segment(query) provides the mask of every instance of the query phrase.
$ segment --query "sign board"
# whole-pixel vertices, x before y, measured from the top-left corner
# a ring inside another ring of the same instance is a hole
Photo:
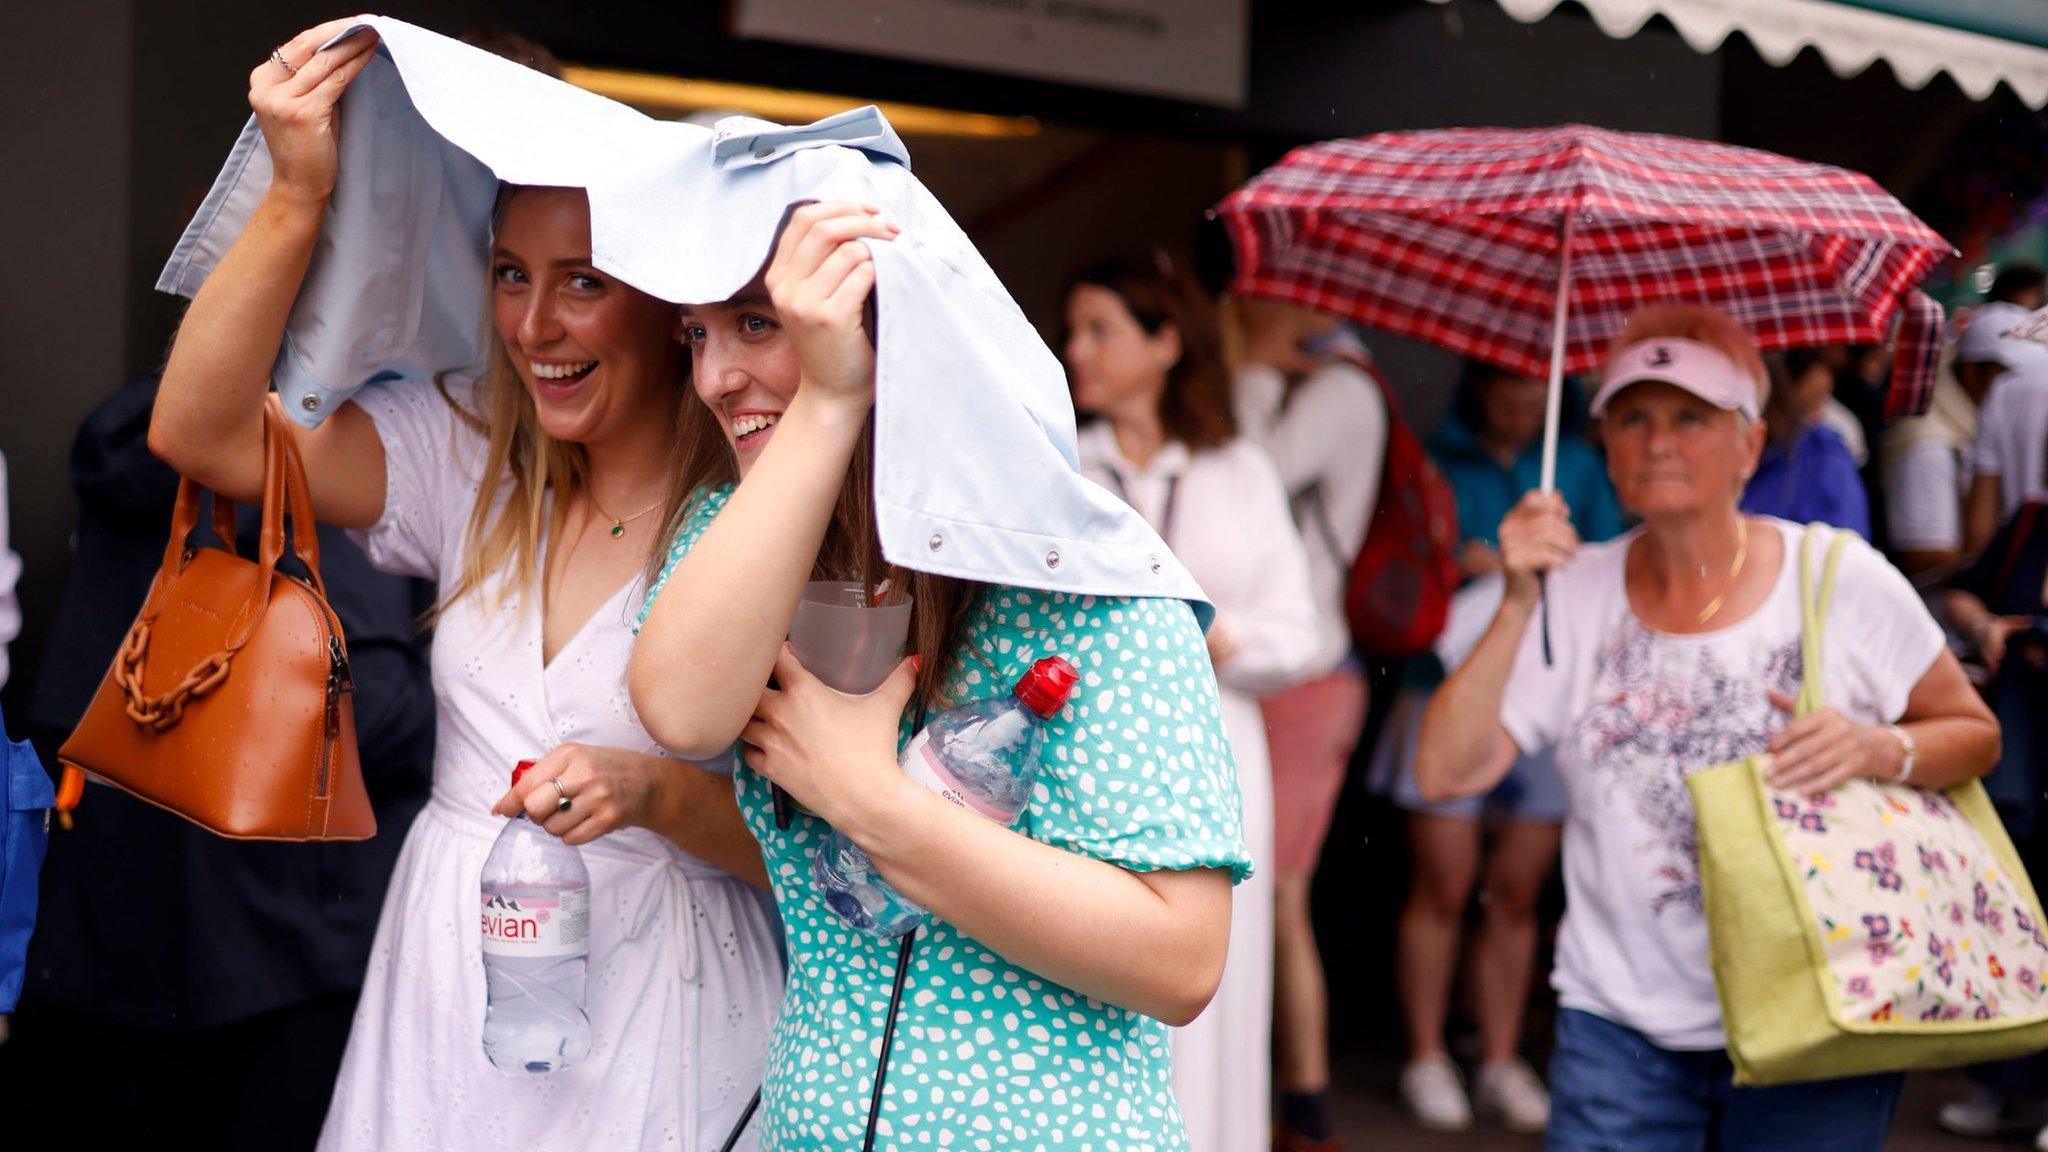
[[[1249,0],[739,0],[734,9],[733,32],[737,35],[1240,108],[1246,103]]]

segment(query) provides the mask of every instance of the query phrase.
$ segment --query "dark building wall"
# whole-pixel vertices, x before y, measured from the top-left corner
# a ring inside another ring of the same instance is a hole
[[[131,4],[126,0],[82,0],[64,5],[12,6],[8,10],[9,61],[0,71],[0,155],[6,156],[6,178],[0,180],[0,220],[4,220],[9,274],[0,278],[0,321],[8,370],[0,381],[0,451],[7,458],[11,546],[25,558],[19,592],[25,615],[23,636],[11,647],[13,674],[5,697],[10,715],[19,715],[66,570],[75,509],[65,475],[66,453],[75,428],[92,405],[120,382],[126,361],[130,110]]]

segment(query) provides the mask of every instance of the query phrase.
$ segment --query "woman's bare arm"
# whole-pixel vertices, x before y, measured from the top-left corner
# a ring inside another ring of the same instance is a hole
[[[186,476],[239,501],[260,499],[263,473],[263,406],[289,315],[309,265],[339,164],[334,141],[336,104],[349,82],[367,65],[377,44],[374,35],[363,33],[316,55],[317,46],[353,22],[345,19],[307,30],[278,50],[289,59],[305,61],[294,76],[268,61],[251,74],[250,100],[274,158],[273,182],[242,232],[193,299],[169,354],[147,438],[152,451]],[[316,432],[297,431],[317,519],[348,527],[368,527],[382,514],[385,459],[372,423],[360,409],[344,405]]]
[[[895,230],[863,206],[820,202],[797,209],[779,242],[764,283],[802,368],[797,391],[760,456],[718,516],[674,571],[650,610],[635,649],[628,677],[633,701],[647,730],[666,747],[689,759],[706,759],[731,747],[759,700],[817,556],[873,402],[874,360],[864,321],[865,303],[875,273],[862,237],[886,238]]]
[[[811,676],[785,647],[775,671],[783,689],[766,694],[744,734],[748,763],[865,849],[889,882],[905,895],[1012,962],[1082,993],[1179,1025],[1199,1014],[1218,986],[1228,943],[1232,884],[1222,870],[1138,872],[1030,839],[925,789],[900,770],[894,754],[898,724],[915,682],[914,664],[906,660],[873,694],[857,697],[836,693]]]

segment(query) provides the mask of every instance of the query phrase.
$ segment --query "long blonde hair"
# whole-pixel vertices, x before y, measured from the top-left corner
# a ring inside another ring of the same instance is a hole
[[[517,372],[487,310],[484,325],[488,360],[475,392],[484,411],[472,412],[450,393],[448,372],[436,377],[436,388],[459,420],[488,441],[478,493],[468,519],[459,576],[439,600],[431,615],[436,618],[456,601],[489,585],[492,574],[511,571],[518,579],[490,591],[492,606],[532,590],[537,572],[545,587],[543,540],[560,538],[571,497],[588,490],[590,478],[588,453],[582,444],[553,438],[542,428],[534,399]],[[671,438],[670,473],[680,478],[684,416],[694,404],[687,355],[675,380],[670,412],[677,425]],[[504,206],[520,186],[502,185],[493,214],[493,233]],[[672,488],[666,504],[672,510],[690,490]],[[506,492],[504,503],[493,512],[499,492]],[[654,549],[657,564],[664,549]]]

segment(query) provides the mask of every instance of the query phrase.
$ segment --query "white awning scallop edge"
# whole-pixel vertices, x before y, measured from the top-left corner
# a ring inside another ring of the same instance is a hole
[[[1765,59],[1774,65],[1788,64],[1804,46],[1814,47],[1838,76],[1855,76],[1882,58],[1905,87],[1918,90],[1943,71],[1972,99],[1985,99],[2004,81],[2032,108],[2048,106],[2048,49],[1821,0],[1577,0],[1607,35],[1618,39],[1632,37],[1653,15],[1665,16],[1694,50],[1711,54],[1732,32],[1742,32]],[[1497,0],[1501,7],[1520,22],[1533,23],[1551,14],[1564,0]],[[1430,0],[1440,5],[1454,0]]]

